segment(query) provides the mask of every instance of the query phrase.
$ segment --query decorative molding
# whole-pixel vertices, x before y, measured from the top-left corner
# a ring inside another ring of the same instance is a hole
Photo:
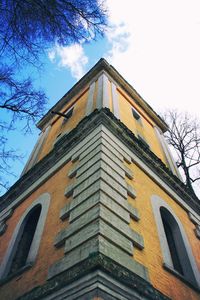
[[[61,300],[67,299],[76,300],[78,294],[80,300],[91,299],[94,297],[102,297],[102,299],[115,300],[119,296],[126,300],[171,300],[169,298],[153,287],[150,283],[106,256],[102,254],[92,253],[87,259],[49,280],[44,284],[35,288],[17,299],[18,300],[54,300],[59,298]]]
[[[85,111],[86,116],[90,114],[93,110],[94,96],[95,86],[95,82],[94,82],[90,84],[88,97],[87,101],[86,112]]]
[[[51,128],[50,124],[41,134],[39,137],[37,142],[33,149],[25,166],[20,176],[22,176],[30,169],[36,164],[38,158],[43,145],[46,139]]]
[[[61,100],[56,103],[39,122],[36,126],[41,129],[47,124],[51,121],[52,117],[51,110],[59,111],[75,96],[83,89],[93,82],[97,78],[103,73],[112,81],[118,86],[122,89],[146,112],[163,131],[167,131],[167,125],[146,102],[128,82],[118,73],[116,69],[112,66],[104,59],[100,59],[95,66],[76,83],[61,99]]]
[[[173,174],[179,177],[180,180],[182,180],[181,174],[180,173],[173,158],[173,157],[170,152],[168,148],[168,146],[162,133],[155,125],[154,128],[155,131],[161,146],[167,161]]]
[[[169,170],[155,154],[149,150],[144,148],[142,144],[129,129],[118,120],[114,116],[108,109],[103,109],[100,111],[94,111],[90,116],[86,117],[80,122],[76,128],[71,131],[68,135],[61,138],[50,153],[40,161],[15,183],[6,194],[0,198],[0,210],[8,210],[13,207],[15,207],[40,185],[44,182],[65,164],[70,160],[71,156],[83,146],[83,139],[84,141],[84,145],[98,133],[102,125],[110,132],[112,132],[112,136],[119,141],[115,143],[118,148],[121,148],[122,153],[126,152],[131,158],[135,162],[160,185],[187,211],[189,211],[196,215],[200,214],[200,207],[199,200],[192,196],[190,194],[183,182],[173,175]],[[113,137],[112,140],[110,143],[115,139]],[[119,144],[124,146],[118,146]]]
[[[120,119],[119,103],[117,91],[116,85],[112,82],[111,83],[112,99],[113,108],[113,112],[116,118],[119,119]]]
[[[9,209],[11,210],[3,211],[0,215],[0,236],[4,234],[7,228],[7,226],[6,222],[12,215],[14,211],[13,209]]]
[[[96,107],[99,111],[103,106],[103,75],[102,73],[99,77],[97,83],[98,81],[97,96],[96,103]]]
[[[104,72],[103,74],[103,98],[103,103],[102,107],[106,108],[110,108],[109,101],[109,95],[108,90],[109,86],[108,85],[109,83],[108,78]]]
[[[191,212],[188,212],[189,219],[193,222],[194,225],[195,223],[196,228],[194,230],[195,234],[198,239],[200,239],[200,215],[199,218],[195,217]]]
[[[65,196],[72,196],[70,203],[63,208],[60,213],[61,219],[69,218],[69,225],[58,233],[55,239],[55,246],[58,247],[64,246],[64,257],[52,265],[49,270],[49,279],[87,258],[92,252],[102,253],[148,280],[148,270],[142,265],[133,259],[133,246],[141,250],[144,248],[143,236],[129,227],[131,216],[138,221],[138,213],[137,209],[132,208],[127,201],[127,190],[135,199],[135,193],[132,187],[126,183],[125,176],[123,155],[114,148],[109,142],[105,140],[101,134],[95,142],[95,145],[89,141],[88,148],[82,147],[77,155],[76,170],[76,176],[73,180],[73,184],[69,185],[65,192]],[[117,164],[118,168],[114,168]]]

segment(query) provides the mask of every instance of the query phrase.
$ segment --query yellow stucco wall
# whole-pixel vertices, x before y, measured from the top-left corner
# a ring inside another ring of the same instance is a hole
[[[151,150],[167,165],[167,161],[157,136],[154,128],[155,122],[149,117],[145,111],[138,106],[134,100],[123,91],[119,88],[117,88],[117,98],[119,105],[120,115],[120,119],[136,136],[139,134],[144,138],[149,145]],[[85,115],[86,106],[88,97],[89,87],[85,88],[80,93],[68,102],[63,108],[60,112],[65,112],[74,105],[74,109],[72,117],[66,122],[64,126],[62,125],[63,121],[63,117],[55,116],[52,118],[51,125],[52,126],[45,142],[41,150],[39,155],[38,160],[42,159],[51,150],[58,135],[68,132],[76,126]],[[113,113],[111,81],[109,79],[108,84],[109,108]],[[137,122],[133,117],[131,107],[132,107],[140,114],[141,118],[141,122]],[[96,79],[95,86],[94,96],[93,103],[93,110],[96,106],[97,93],[98,89],[98,82]]]
[[[58,135],[63,134],[70,131],[74,128],[76,127],[76,126],[85,115],[85,111],[87,102],[88,94],[88,88],[86,88],[78,95],[73,98],[66,104],[61,111],[63,113],[67,112],[67,110],[74,106],[72,117],[63,125],[63,122],[64,118],[59,116],[55,115],[51,122],[51,128],[49,132],[46,140],[44,144],[43,145],[38,158],[38,162],[40,160],[51,151]]]
[[[199,294],[180,279],[163,268],[163,260],[159,237],[151,203],[151,196],[156,195],[163,199],[172,209],[181,222],[187,236],[196,262],[199,269],[200,269],[200,242],[196,237],[194,231],[195,226],[189,219],[187,212],[178,204],[135,164],[132,164],[128,166],[134,172],[134,179],[132,180],[126,179],[128,183],[132,185],[136,191],[137,195],[136,199],[128,198],[129,203],[138,209],[141,218],[139,222],[131,220],[130,227],[135,230],[143,236],[145,246],[143,250],[134,249],[134,259],[141,263],[148,268],[151,282],[153,286],[172,299],[181,300],[195,300],[199,299]]]
[[[151,150],[152,151],[167,165],[166,157],[165,156],[162,149],[154,128],[155,124],[155,122],[151,119],[150,118],[145,111],[141,109],[137,103],[126,94],[122,90],[118,89],[118,96],[120,112],[120,118],[123,123],[137,136],[137,134],[140,134],[146,141],[149,145]],[[133,117],[132,112],[132,107],[140,114],[141,118],[141,122],[139,122]]]
[[[34,192],[22,203],[15,210],[11,218],[7,220],[7,229],[3,236],[0,237],[0,263],[1,263],[5,254],[15,228],[22,215],[31,204],[35,200],[44,193],[48,192],[51,196],[51,200],[40,244],[35,263],[32,267],[24,272],[20,275],[16,276],[0,287],[0,299],[11,300],[15,299],[26,292],[37,286],[45,283],[46,282],[49,266],[60,259],[64,256],[64,251],[63,247],[59,248],[55,248],[54,243],[55,236],[59,231],[68,226],[68,221],[66,220],[62,221],[59,217],[61,209],[70,201],[70,198],[65,198],[64,193],[66,186],[72,183],[74,179],[69,179],[67,175],[71,167],[72,163],[70,162],[62,168],[40,187]]]
[[[136,191],[137,195],[136,199],[128,198],[129,203],[138,209],[140,216],[139,222],[131,220],[130,227],[142,235],[144,239],[145,246],[143,250],[139,250],[135,247],[133,256],[135,260],[146,266],[149,272],[151,282],[153,286],[172,299],[181,300],[199,300],[199,295],[193,289],[189,287],[182,281],[163,268],[163,259],[156,225],[151,203],[151,195],[157,195],[163,199],[173,210],[182,223],[192,248],[193,255],[200,269],[200,241],[195,237],[194,230],[194,225],[189,219],[186,211],[178,204],[145,173],[136,165],[132,163],[133,164],[127,165],[133,172],[134,176],[134,180],[125,179]],[[60,211],[70,200],[65,198],[64,194],[65,188],[72,183],[74,179],[68,179],[67,175],[73,163],[69,162],[33,193],[15,210],[13,216],[7,221],[8,227],[5,233],[0,239],[0,261],[2,261],[15,227],[23,213],[32,202],[43,193],[47,192],[51,194],[51,201],[40,246],[35,265],[21,275],[14,278],[0,288],[0,299],[12,300],[15,294],[15,298],[36,286],[44,283],[46,279],[49,266],[63,257],[64,253],[63,247],[55,250],[54,243],[54,239],[56,235],[60,230],[68,225],[67,221],[61,221],[59,217]],[[117,93],[119,102],[120,116],[120,120],[135,134],[140,133],[145,139],[154,153],[166,163],[165,157],[162,150],[154,129],[155,123],[126,93],[118,88]],[[88,97],[88,87],[87,87],[68,102],[61,112],[65,112],[74,105],[74,109],[72,117],[63,125],[63,117],[54,116],[52,120],[52,127],[42,148],[39,156],[39,160],[50,152],[58,135],[69,131],[75,127],[85,115],[85,111]],[[142,125],[138,124],[132,114],[131,108],[132,106],[141,114]],[[111,84],[109,80],[108,89],[110,110],[113,112]],[[96,80],[95,87],[93,108],[95,110],[98,84]]]

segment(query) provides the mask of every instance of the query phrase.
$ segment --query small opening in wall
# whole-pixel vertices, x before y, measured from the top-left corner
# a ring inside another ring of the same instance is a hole
[[[137,111],[133,108],[132,107],[132,112],[133,116],[137,121],[141,120],[141,117]]]

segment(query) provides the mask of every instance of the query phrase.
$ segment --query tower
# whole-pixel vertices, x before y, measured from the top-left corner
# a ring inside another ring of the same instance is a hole
[[[116,70],[102,58],[38,123],[41,134],[25,167],[22,176],[0,200],[0,260],[0,299],[16,299],[21,300],[38,299],[42,300],[59,299],[108,299],[177,300],[199,300],[200,282],[199,270],[200,264],[199,240],[200,236],[200,205],[197,199],[190,195],[182,181],[163,136],[167,128],[166,124]]]

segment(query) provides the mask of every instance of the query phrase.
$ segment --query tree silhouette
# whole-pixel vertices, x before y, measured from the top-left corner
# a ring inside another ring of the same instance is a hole
[[[177,157],[176,163],[178,168],[181,168],[185,177],[185,182],[191,193],[195,195],[193,184],[199,180],[200,180],[200,125],[198,121],[187,113],[179,113],[176,111],[168,111],[164,116],[164,118],[169,127],[169,131],[166,133],[166,137],[169,144],[175,149]]]
[[[97,0],[34,0],[2,0],[0,3],[0,55],[1,59],[0,64],[0,127],[1,131],[0,136],[0,187],[7,188],[7,184],[3,178],[6,173],[10,173],[10,162],[21,157],[12,149],[8,147],[7,131],[15,130],[15,123],[23,120],[23,130],[30,131],[32,124],[41,117],[44,111],[47,99],[43,91],[35,88],[31,77],[24,76],[24,69],[29,66],[39,69],[42,64],[42,59],[45,51],[56,44],[64,46],[73,43],[88,42],[92,39],[95,39],[99,34],[102,35],[106,24],[106,11],[104,7],[104,3]]]

